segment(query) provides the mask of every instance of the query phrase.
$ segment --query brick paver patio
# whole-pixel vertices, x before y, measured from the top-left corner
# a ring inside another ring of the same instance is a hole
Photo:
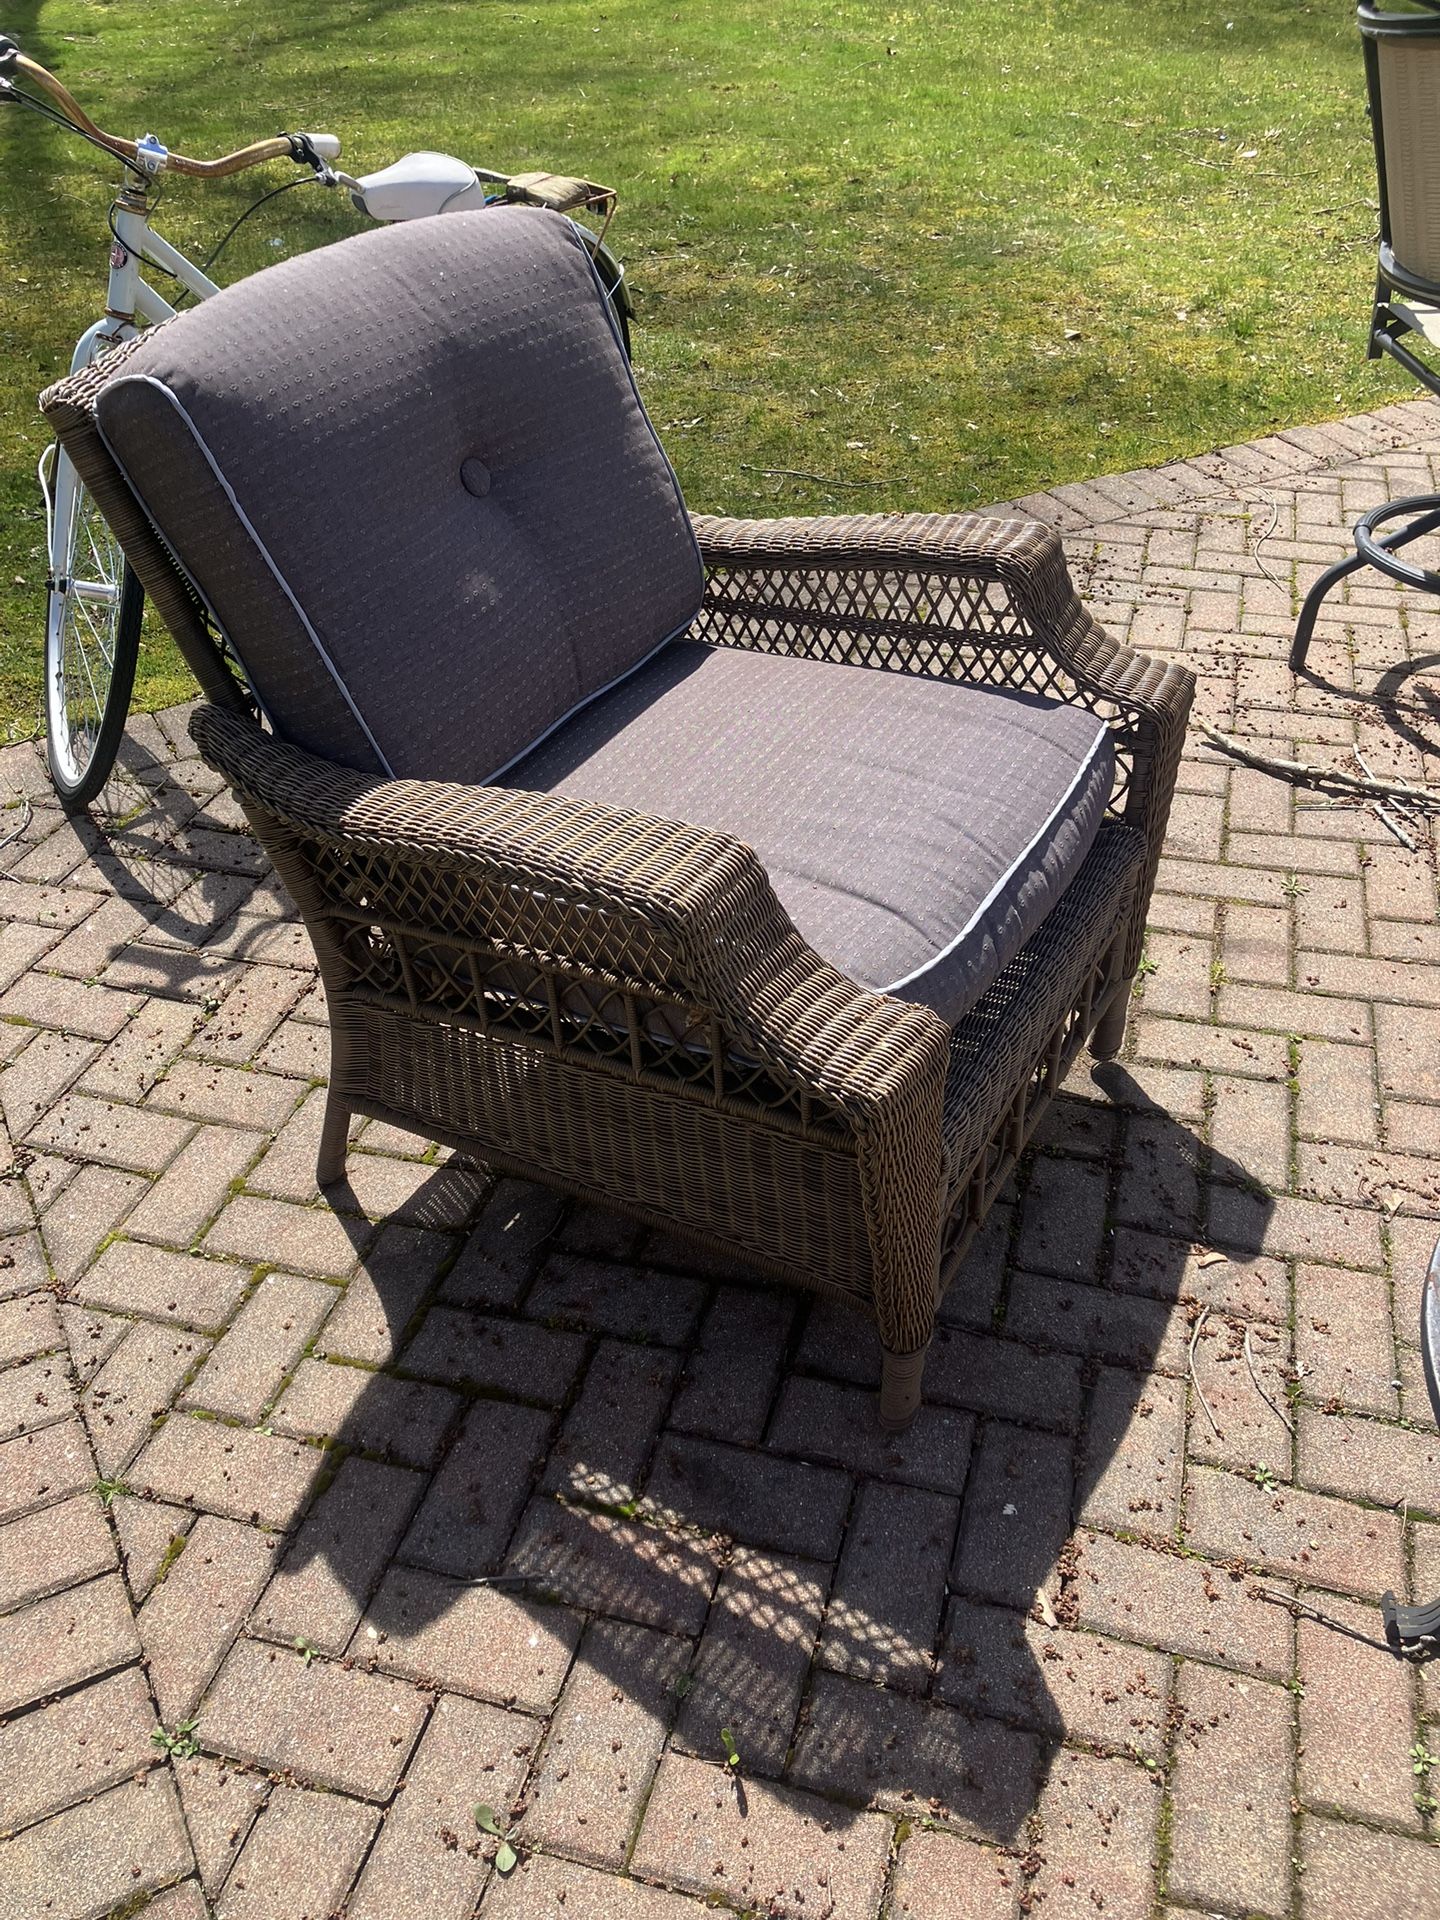
[[[306,939],[174,712],[134,721],[113,812],[67,825],[28,746],[0,756],[0,789],[30,794],[34,818],[0,860],[0,1156],[0,1920],[148,1913],[156,1920],[410,1920],[701,1920],[707,1904],[801,1920],[1116,1920],[1187,1913],[1435,1920],[1440,1882],[1427,1751],[1440,1753],[1440,1689],[1429,1675],[1291,1610],[1291,1596],[1373,1638],[1383,1589],[1427,1599],[1440,1587],[1440,1455],[1415,1352],[1420,1276],[1440,1223],[1440,918],[1427,828],[1409,852],[1380,820],[1191,747],[1156,898],[1148,964],[1122,1063],[1077,1073],[948,1302],[919,1421],[898,1441],[873,1426],[867,1329],[654,1235],[444,1158],[379,1125],[359,1130],[340,1211],[314,1190],[326,1032]],[[1111,628],[1198,671],[1200,715],[1278,750],[1440,784],[1440,609],[1362,574],[1330,606],[1298,686],[1283,665],[1296,592],[1345,547],[1348,523],[1386,497],[1440,486],[1440,407],[1419,403],[1026,502],[1063,526],[1082,591]],[[501,1880],[472,1810],[486,1802],[518,1838],[524,1864]]]

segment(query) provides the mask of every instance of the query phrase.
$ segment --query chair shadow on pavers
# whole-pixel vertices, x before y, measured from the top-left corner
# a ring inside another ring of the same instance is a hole
[[[650,1763],[633,1748],[636,1820],[659,1748],[721,1764],[732,1740],[750,1784],[823,1796],[825,1817],[847,1825],[873,1806],[1016,1845],[1063,1738],[1140,1760],[1163,1753],[1167,1622],[1147,1617],[1105,1555],[1114,1533],[1177,1538],[1191,1324],[1205,1307],[1283,1321],[1284,1297],[1257,1258],[1269,1203],[1246,1173],[1153,1105],[1121,1066],[1071,1078],[1098,1099],[1062,1095],[946,1299],[916,1423],[897,1437],[875,1419],[876,1350],[859,1315],[774,1285],[647,1228],[453,1161],[418,1184],[399,1216],[380,1221],[355,1195],[384,1166],[356,1133],[349,1186],[328,1189],[359,1263],[266,1421],[275,1433],[332,1445],[339,1466],[322,1486],[251,1622],[282,1659],[348,1655],[384,1673],[548,1715],[566,1688],[533,1804],[553,1840],[561,1802],[611,1756],[566,1743],[571,1701],[602,1684],[649,1728]],[[199,1713],[206,1744],[261,1760],[233,1738],[225,1670]],[[1227,1261],[1196,1252],[1207,1188],[1231,1226]],[[402,1150],[402,1136],[372,1129],[367,1143]],[[544,1784],[561,1764],[574,1773],[562,1795]]]
[[[225,783],[196,756],[183,729],[178,730],[181,757],[150,715],[133,716],[119,748],[116,773],[90,814],[62,817],[42,785],[35,831],[27,831],[3,855],[3,870],[15,877],[94,894],[101,903],[46,965],[78,977],[106,974],[106,984],[171,999],[195,999],[227,986],[244,962],[275,962],[313,968],[313,955],[287,892],[257,845]]]

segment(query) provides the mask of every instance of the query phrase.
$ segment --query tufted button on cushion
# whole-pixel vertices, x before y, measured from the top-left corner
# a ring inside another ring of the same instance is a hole
[[[97,401],[97,425],[111,452],[241,659],[278,733],[301,747],[366,770],[465,782],[489,778],[585,702],[626,675],[695,616],[702,593],[702,566],[674,475],[642,408],[590,259],[571,222],[549,211],[514,207],[435,216],[355,236],[256,273],[151,332]]]

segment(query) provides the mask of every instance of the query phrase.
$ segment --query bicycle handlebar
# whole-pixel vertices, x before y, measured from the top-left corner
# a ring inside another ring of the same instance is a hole
[[[21,52],[12,39],[0,35],[0,76],[22,73],[51,98],[75,128],[143,174],[152,170],[145,165],[136,143],[104,132],[92,121],[61,82],[44,67]],[[302,139],[323,160],[332,160],[340,155],[340,140],[334,135],[320,134],[304,136],[279,135],[205,162],[172,151],[165,155],[165,169],[196,177],[224,177],[277,158],[303,159]]]

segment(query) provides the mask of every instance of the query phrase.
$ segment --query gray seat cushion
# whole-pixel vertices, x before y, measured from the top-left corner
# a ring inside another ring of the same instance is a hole
[[[568,722],[508,771],[502,784],[584,798],[727,831],[755,848],[796,927],[820,954],[858,983],[928,1005],[950,1023],[959,1019],[1040,924],[1082,864],[1102,821],[1115,775],[1108,729],[1091,711],[1035,697],[678,640]]]
[[[510,208],[439,216],[357,236],[251,276],[150,334],[99,397],[96,422],[111,452],[241,659],[278,732],[299,746],[367,770],[462,781],[482,781],[690,622],[703,593],[700,559],[672,470],[642,408],[588,255],[569,220],[545,211]]]

